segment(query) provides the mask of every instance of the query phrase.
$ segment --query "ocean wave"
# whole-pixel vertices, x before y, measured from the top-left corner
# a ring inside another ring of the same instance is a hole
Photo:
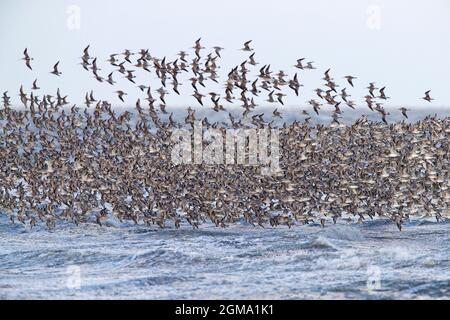
[[[300,245],[300,248],[304,249],[308,249],[315,250],[313,249],[325,250],[329,250],[336,251],[337,247],[327,238],[320,236],[318,236],[311,240],[304,243]]]
[[[361,232],[356,226],[336,225],[335,226],[329,227],[324,229],[321,233],[324,237],[332,239],[351,241],[360,241],[364,239],[364,237]]]

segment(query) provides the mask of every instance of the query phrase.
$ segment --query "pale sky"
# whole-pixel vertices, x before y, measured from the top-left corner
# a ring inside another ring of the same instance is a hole
[[[317,70],[299,73],[300,81],[305,85],[299,98],[288,99],[288,104],[301,105],[315,96],[312,90],[323,83],[320,79],[327,68],[331,68],[332,75],[341,87],[348,86],[342,77],[350,74],[358,77],[353,90],[349,90],[357,102],[362,104],[366,86],[373,80],[380,86],[387,86],[386,92],[391,98],[387,104],[394,105],[422,106],[428,104],[421,99],[425,90],[432,89],[433,106],[450,106],[450,2],[446,0],[358,0],[274,1],[254,0],[250,1],[232,0],[213,2],[209,0],[187,1],[154,0],[150,1],[130,0],[126,1],[48,0],[0,0],[0,91],[8,90],[15,100],[22,82],[28,92],[34,79],[38,77],[38,85],[48,93],[55,93],[58,86],[75,103],[83,103],[85,91],[93,89],[98,98],[121,104],[112,92],[120,88],[129,93],[129,104],[134,105],[134,98],[142,96],[132,84],[116,75],[117,86],[113,87],[106,83],[100,84],[78,64],[84,47],[91,44],[90,55],[99,57],[100,74],[105,77],[111,68],[105,61],[110,53],[120,53],[126,48],[136,51],[147,47],[152,55],[173,61],[178,50],[190,50],[196,38],[201,37],[205,55],[215,45],[225,47],[220,64],[222,81],[231,68],[247,58],[248,54],[238,50],[246,40],[251,40],[260,66],[270,63],[273,71],[283,70],[290,75],[299,70],[292,67],[300,56],[316,62]],[[169,105],[196,105],[191,95],[190,83],[180,87],[183,96],[175,97],[172,93],[167,99]],[[68,10],[73,5],[80,9],[80,28],[70,28],[73,16]],[[28,70],[20,59],[25,46],[33,58],[33,71]],[[155,83],[154,89],[159,87],[154,74],[137,73],[144,84]],[[49,74],[54,63],[60,59],[61,78]]]

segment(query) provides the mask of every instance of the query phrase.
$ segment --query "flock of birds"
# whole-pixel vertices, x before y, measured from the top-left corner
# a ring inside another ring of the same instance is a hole
[[[205,128],[272,128],[274,118],[282,118],[281,105],[288,89],[298,96],[302,85],[298,79],[298,72],[316,69],[312,63],[299,58],[295,66],[299,71],[289,78],[282,70],[274,74],[269,64],[263,65],[255,79],[250,79],[250,70],[258,65],[250,40],[240,50],[251,53],[247,59],[228,73],[223,94],[216,92],[202,93],[209,81],[219,84],[218,64],[223,48],[216,47],[203,58],[201,53],[204,48],[198,38],[194,46],[194,57],[189,64],[187,51],[180,51],[177,59],[171,62],[151,56],[148,49],[134,53],[127,49],[121,54],[111,54],[108,61],[115,69],[105,77],[101,76],[96,57],[90,55],[89,46],[84,49],[80,64],[100,82],[116,86],[115,74],[119,73],[145,94],[148,108],[138,98],[134,111],[117,112],[107,100],[96,100],[93,90],[85,95],[85,108],[70,104],[59,88],[55,96],[44,94],[41,99],[36,93],[40,90],[36,79],[28,95],[22,85],[18,95],[25,109],[14,108],[7,92],[3,93],[3,107],[0,111],[0,181],[0,211],[8,215],[13,224],[17,221],[34,226],[40,221],[52,228],[58,220],[71,221],[77,224],[90,221],[100,224],[109,218],[164,227],[173,224],[177,229],[184,221],[195,228],[208,220],[221,227],[243,220],[253,225],[266,226],[291,225],[317,222],[322,225],[342,219],[361,222],[378,216],[392,219],[399,229],[412,216],[434,216],[438,221],[445,218],[450,208],[449,175],[449,148],[450,118],[429,117],[414,123],[397,122],[389,124],[383,102],[388,99],[384,87],[378,89],[374,83],[369,84],[365,101],[369,109],[380,114],[382,121],[372,122],[363,117],[349,126],[339,123],[343,105],[355,110],[356,104],[344,88],[340,90],[329,69],[324,72],[324,86],[315,90],[317,97],[308,102],[317,115],[325,104],[334,107],[331,125],[311,124],[308,110],[301,110],[306,119],[280,126],[281,173],[273,176],[261,175],[258,167],[246,165],[174,165],[171,161],[171,134],[175,128],[188,127],[201,120]],[[188,107],[185,121],[176,121],[171,113],[164,121],[162,114],[167,114],[165,97],[172,92],[180,96],[181,74],[187,74],[193,91],[192,95],[201,107],[207,106],[205,98],[209,95],[214,112],[227,112],[224,101],[234,106],[239,102],[244,110],[239,120],[228,111],[228,122],[210,122],[206,116],[198,120],[195,109]],[[155,74],[162,87],[154,91],[150,85],[137,84],[136,68]],[[264,91],[270,104],[278,104],[268,121],[257,110],[257,101]],[[23,60],[31,71],[33,59],[25,48]],[[56,76],[62,76],[58,61],[50,73]],[[116,90],[117,97],[124,103],[127,92]],[[344,77],[352,88],[356,77],[348,75]],[[433,101],[428,90],[423,99],[429,102]],[[406,119],[408,109],[400,108],[401,112]]]
[[[247,117],[258,106],[255,100],[265,92],[267,96],[266,102],[280,106],[284,106],[283,98],[287,95],[283,90],[287,87],[298,97],[302,85],[298,79],[298,71],[293,75],[292,79],[285,79],[289,76],[282,70],[276,73],[271,70],[271,64],[266,64],[260,68],[256,66],[260,63],[255,60],[255,53],[251,45],[251,40],[244,43],[242,51],[252,53],[241,64],[233,68],[228,74],[225,82],[223,95],[219,92],[201,93],[202,88],[206,90],[207,80],[219,84],[218,61],[221,57],[220,53],[224,48],[217,46],[202,59],[201,52],[204,48],[198,38],[193,47],[194,51],[194,57],[191,62],[187,61],[189,54],[185,51],[181,51],[177,54],[178,58],[171,62],[152,56],[147,48],[135,53],[126,48],[122,54],[111,54],[107,60],[114,69],[106,77],[99,74],[101,70],[98,66],[97,57],[92,57],[89,52],[90,46],[84,48],[80,64],[86,71],[91,72],[96,80],[101,83],[105,82],[113,86],[117,83],[114,79],[115,74],[119,73],[131,83],[136,84],[136,71],[140,69],[151,74],[153,69],[162,86],[153,91],[150,85],[140,84],[136,87],[147,94],[145,98],[151,109],[155,109],[155,103],[159,102],[159,107],[162,113],[166,113],[166,96],[170,94],[169,85],[174,94],[181,95],[178,87],[182,85],[179,81],[179,75],[184,73],[193,75],[188,79],[194,91],[192,95],[200,106],[205,106],[205,100],[209,95],[214,112],[226,111],[223,102],[236,106],[239,102],[244,109],[242,116]],[[343,113],[342,106],[346,106],[352,109],[356,109],[357,103],[351,99],[346,87],[339,90],[339,86],[331,75],[328,68],[324,73],[324,85],[314,90],[317,98],[311,99],[307,102],[318,116],[323,105],[328,105],[335,108],[332,114],[333,122],[339,123],[339,119]],[[390,113],[385,110],[383,103],[390,98],[385,94],[386,86],[377,89],[375,82],[371,82],[367,87],[368,91],[364,98],[365,103],[370,110],[379,114],[383,122],[387,124],[387,117]],[[314,61],[305,62],[305,58],[298,58],[294,67],[300,71],[315,70]],[[85,95],[84,104],[88,107],[108,101],[97,101],[92,90]],[[32,71],[31,63],[33,59],[26,48],[23,53],[26,66]],[[68,104],[67,100],[62,99],[58,89],[56,105],[61,106]],[[50,73],[56,76],[61,76],[58,60]],[[348,75],[343,77],[352,88],[357,77]],[[117,97],[121,102],[125,102],[126,91],[116,90]],[[259,74],[253,79],[249,79],[250,67],[259,69]],[[431,90],[427,90],[422,99],[432,103]],[[47,95],[42,98],[42,103],[52,105],[51,96]],[[282,113],[276,107],[271,116],[282,118]],[[20,93],[22,102],[26,106],[27,100],[21,86]],[[406,107],[399,108],[404,118],[408,118]],[[307,121],[311,119],[308,110],[301,110]],[[30,96],[37,105],[41,102],[36,96]],[[32,90],[38,90],[36,78],[33,84]],[[142,100],[138,99],[135,104],[140,107]],[[234,94],[235,90],[240,91],[236,98]],[[133,63],[132,56],[139,56]],[[3,99],[9,99],[6,91]]]

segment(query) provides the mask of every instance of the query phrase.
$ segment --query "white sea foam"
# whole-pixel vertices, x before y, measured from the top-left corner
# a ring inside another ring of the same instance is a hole
[[[389,223],[328,225],[324,229],[319,226],[298,226],[291,228],[260,229],[245,225],[236,225],[222,230],[209,225],[193,230],[189,227],[167,230],[131,225],[108,227],[86,224],[76,227],[70,224],[58,224],[55,230],[50,231],[40,225],[31,231],[21,224],[10,225],[5,215],[0,215],[0,298],[66,298],[70,299],[125,298],[149,299],[230,298],[350,298],[450,298],[449,292],[443,289],[450,277],[449,245],[450,223],[405,224],[402,233]],[[367,288],[369,270],[379,270],[381,290],[370,292]],[[68,270],[79,270],[80,289],[67,288]]]

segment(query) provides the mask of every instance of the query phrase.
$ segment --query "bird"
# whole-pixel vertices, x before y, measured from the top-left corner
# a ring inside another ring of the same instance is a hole
[[[192,95],[198,102],[202,107],[203,105],[202,98],[205,96],[201,94],[197,91],[195,91],[193,95],[192,93]]]
[[[316,69],[313,65],[314,61],[308,61],[306,67],[305,65],[305,69],[309,69],[312,70]]]
[[[250,42],[251,44],[252,40],[248,40],[250,41],[246,41],[244,44],[244,47],[240,50],[245,51],[253,51],[253,50],[250,46]]]
[[[347,79],[348,83],[353,87],[354,87],[353,80],[357,79],[358,78],[350,75],[348,75],[343,78]]]
[[[37,85],[37,79],[35,79],[32,85],[32,90],[39,90],[40,89]]]
[[[198,38],[195,42],[195,44],[193,48],[195,49],[195,54],[197,58],[200,58],[200,50],[206,48],[204,47],[200,44],[201,38]]]
[[[59,76],[63,73],[59,72],[58,67],[58,66],[60,62],[59,60],[54,66],[53,69],[53,71],[49,73],[56,75],[57,76]]]
[[[279,112],[277,108],[273,111],[273,116],[276,117],[278,117],[282,119],[283,118],[281,113]]]
[[[384,90],[385,92],[386,87],[384,87],[379,90],[380,96],[378,98],[385,100],[389,99],[390,98],[386,96]]]
[[[448,146],[449,118],[430,115],[416,121],[407,121],[409,108],[399,107],[404,119],[395,122],[384,105],[386,87],[376,88],[375,82],[370,83],[363,101],[379,117],[373,120],[364,114],[355,120],[344,120],[344,113],[355,118],[357,113],[342,107],[356,108],[357,100],[350,99],[352,92],[333,79],[330,68],[324,72],[322,83],[309,93],[316,99],[304,98],[312,109],[307,111],[298,98],[292,120],[275,107],[265,111],[257,105],[261,101],[284,105],[284,99],[297,98],[301,86],[297,72],[313,69],[312,62],[300,57],[292,70],[274,72],[269,64],[256,68],[255,54],[248,41],[242,51],[253,51],[249,57],[228,69],[226,79],[221,77],[221,47],[214,47],[203,55],[199,37],[194,46],[195,54],[190,60],[188,52],[180,51],[175,60],[152,56],[147,48],[134,53],[127,48],[122,54],[109,54],[110,71],[105,80],[97,62],[105,59],[89,56],[90,45],[84,48],[81,65],[97,79],[115,86],[113,91],[123,103],[127,94],[117,88],[113,76],[117,71],[134,84],[129,88],[139,94],[133,111],[113,107],[117,103],[94,97],[94,89],[86,89],[83,105],[73,104],[59,87],[55,94],[41,91],[35,78],[30,91],[22,84],[16,98],[3,93],[0,114],[3,130],[0,136],[0,178],[2,189],[0,193],[0,209],[12,223],[19,223],[34,229],[40,224],[50,229],[68,221],[77,225],[94,222],[101,228],[109,218],[153,228],[200,228],[206,224],[224,228],[243,221],[251,226],[262,228],[284,226],[289,228],[312,223],[327,229],[339,220],[349,223],[364,223],[369,219],[387,219],[401,231],[410,216],[432,216],[438,221],[443,220],[450,200]],[[201,124],[200,142],[194,137],[194,149],[184,153],[189,162],[173,163],[174,131],[189,131]],[[172,91],[181,95],[188,91],[203,108],[187,106],[181,119],[168,110]],[[196,157],[196,148],[217,153],[227,145],[227,134],[246,145],[236,145],[232,160],[228,149],[222,162],[210,164],[207,157]],[[278,174],[268,173],[261,142],[263,132],[271,133],[268,154],[279,153],[279,157],[270,159],[269,164],[278,163]],[[152,90],[152,84],[139,69],[151,72],[160,89]],[[345,76],[351,87],[356,76]],[[424,99],[431,102],[430,91],[426,91]],[[13,107],[16,99],[23,104],[20,108]],[[177,89],[188,81],[186,91]],[[57,62],[54,68],[55,74],[60,75]],[[325,121],[328,112],[332,121]]]
[[[220,59],[221,57],[220,52],[225,49],[219,46],[216,46],[214,47],[213,48],[216,54]]]
[[[164,103],[162,104],[166,105],[165,99],[164,98],[166,94],[167,94],[169,93],[165,90],[164,89],[162,86],[161,88],[157,89],[157,91],[160,95],[160,100]]]
[[[106,80],[109,84],[114,85],[116,83],[113,79],[112,77],[113,73],[112,71],[109,75],[108,73],[108,79]]]
[[[293,66],[299,69],[302,69],[302,71],[305,67],[302,63],[303,60],[304,62],[305,58],[301,58],[297,59],[297,64]]]
[[[254,59],[255,53],[254,51],[249,57],[248,60],[249,60],[249,64],[255,66],[259,64],[260,63],[256,62],[255,57]]]
[[[124,77],[127,79],[131,82],[135,84],[134,78],[135,78],[137,77],[133,75],[133,72],[135,71],[131,70],[127,70],[126,73],[127,71],[127,75]]]
[[[125,49],[123,53],[122,54],[124,57],[125,61],[131,64],[132,63],[130,59],[132,55],[134,55],[134,53],[132,53],[129,49]]]
[[[283,106],[284,104],[283,100],[282,102],[282,97],[286,96],[285,94],[281,93],[275,93],[275,94],[277,97],[278,102],[282,104]]]
[[[374,82],[371,82],[367,88],[368,90],[369,88],[369,93],[371,97],[375,98],[374,90],[375,91],[377,89]]]
[[[430,97],[430,94],[431,90],[429,90],[425,92],[425,95],[422,99],[427,101],[430,102],[433,100],[434,100],[434,99]]]
[[[82,59],[86,61],[89,61],[90,57],[91,58],[88,51],[89,51],[90,45],[89,45],[83,50],[83,54]]]
[[[404,117],[407,119],[408,119],[407,111],[408,111],[410,110],[404,107],[402,107],[400,108],[399,109]]]
[[[21,59],[25,61],[27,67],[31,70],[32,70],[31,63],[32,59],[33,61],[34,59],[30,57],[28,53],[28,49],[26,47],[23,53],[24,57],[24,58]]]
[[[119,99],[123,102],[125,102],[123,98],[125,94],[126,95],[128,94],[120,90],[119,90],[115,92],[117,93]]]

